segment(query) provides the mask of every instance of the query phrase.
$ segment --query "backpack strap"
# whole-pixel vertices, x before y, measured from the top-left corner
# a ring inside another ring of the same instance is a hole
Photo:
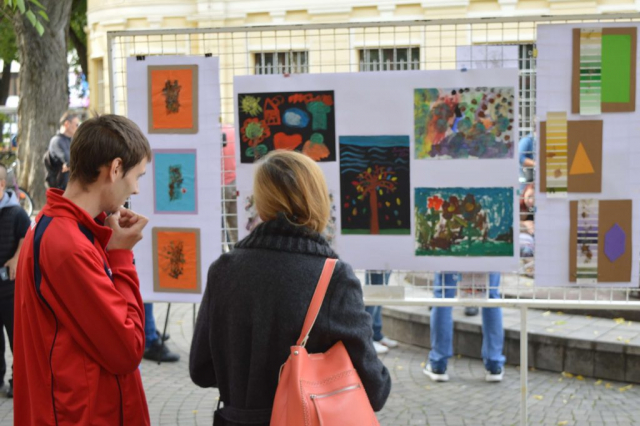
[[[296,345],[304,347],[306,344],[310,333],[316,320],[320,310],[328,287],[336,264],[338,260],[329,258],[325,262],[322,272],[306,315],[302,331]]]

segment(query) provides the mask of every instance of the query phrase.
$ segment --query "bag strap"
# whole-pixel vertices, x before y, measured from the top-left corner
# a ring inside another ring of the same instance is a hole
[[[297,346],[305,347],[311,331],[319,313],[321,307],[329,284],[337,261],[337,259],[328,258],[325,262],[322,272],[306,315],[303,327],[302,332],[297,342]]]

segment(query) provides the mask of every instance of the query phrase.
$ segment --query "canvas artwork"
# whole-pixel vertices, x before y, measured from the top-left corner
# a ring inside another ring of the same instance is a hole
[[[416,255],[421,256],[513,256],[514,252],[513,222],[514,208],[513,188],[415,188]]]
[[[341,136],[340,141],[341,234],[399,235],[410,234],[410,153],[409,136]]]
[[[611,27],[607,28],[597,27],[588,28],[577,28],[573,30],[572,113],[583,115],[595,115],[612,112],[635,112],[637,27]]]
[[[148,66],[148,133],[169,133],[198,134],[198,65],[164,65],[162,66]]]
[[[201,267],[200,244],[200,230],[195,228],[152,228],[152,235],[154,282],[154,291],[159,292],[201,293]]]
[[[429,89],[414,89],[414,101],[415,159],[437,158],[446,159],[478,159],[513,158],[515,137],[514,132],[514,89],[510,87],[477,87],[479,88]]]
[[[153,150],[153,159],[152,163],[154,182],[154,213],[159,214],[198,214],[198,208],[196,150]]]
[[[316,161],[336,161],[335,104],[334,91],[312,91],[310,92],[248,93],[238,95],[238,109],[241,158],[241,163],[251,163],[273,150],[280,149],[294,150],[303,153]]]
[[[584,199],[570,202],[570,246],[569,281],[579,284],[591,284],[613,282],[627,282],[631,281],[632,257],[632,200],[604,200]]]
[[[602,189],[603,157],[603,122],[599,120],[567,121],[565,112],[548,112],[546,122],[540,122],[540,191],[550,197],[566,197],[567,193],[600,193]]]

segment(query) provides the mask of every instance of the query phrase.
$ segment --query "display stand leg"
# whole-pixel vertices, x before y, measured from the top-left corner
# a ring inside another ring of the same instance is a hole
[[[161,336],[160,335],[161,345],[161,354],[163,350],[165,345],[164,336],[166,335],[168,326],[169,318],[170,313],[171,303],[168,303],[165,321],[163,332]],[[158,365],[162,364],[161,363],[161,359],[158,359]]]

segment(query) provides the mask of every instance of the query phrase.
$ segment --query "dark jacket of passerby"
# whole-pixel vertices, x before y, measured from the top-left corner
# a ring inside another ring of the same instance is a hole
[[[24,238],[29,228],[30,222],[29,217],[25,211],[20,205],[15,193],[6,190],[2,199],[0,199],[0,268],[14,256],[19,246],[20,240]],[[8,298],[13,299],[14,293],[14,280],[3,280],[0,277],[0,299]]]
[[[259,410],[266,422],[254,423],[269,425],[269,417],[279,379],[280,367],[287,359],[301,332],[305,316],[326,258],[338,257],[321,235],[306,227],[292,224],[281,214],[277,219],[261,224],[246,238],[236,244],[232,252],[222,255],[211,267],[208,274],[207,286],[198,317],[190,354],[190,372],[192,380],[201,387],[218,387],[223,404],[236,410]],[[360,377],[372,406],[376,411],[382,408],[390,392],[391,382],[389,373],[377,356],[372,343],[371,317],[364,310],[361,285],[349,264],[338,261],[322,306],[306,346],[309,353],[320,353],[326,351],[337,341],[343,342]]]
[[[121,425],[149,425],[150,421],[139,369],[145,345],[143,303],[140,296],[138,279],[131,250],[105,250],[113,231],[90,217],[85,211],[63,196],[61,190],[48,190],[46,205],[36,220],[37,224],[28,232],[22,247],[19,260],[15,299],[17,305],[14,344],[14,378],[15,382],[14,423],[22,426]],[[34,236],[51,219],[41,236],[39,250],[34,245]],[[35,255],[39,256],[38,269],[34,260]]]
[[[56,159],[60,165],[69,165],[70,161],[70,152],[71,138],[62,133],[58,133],[50,139],[49,148],[49,153],[54,163]],[[60,171],[59,181],[56,188],[65,190],[69,179],[69,172],[64,172]]]

